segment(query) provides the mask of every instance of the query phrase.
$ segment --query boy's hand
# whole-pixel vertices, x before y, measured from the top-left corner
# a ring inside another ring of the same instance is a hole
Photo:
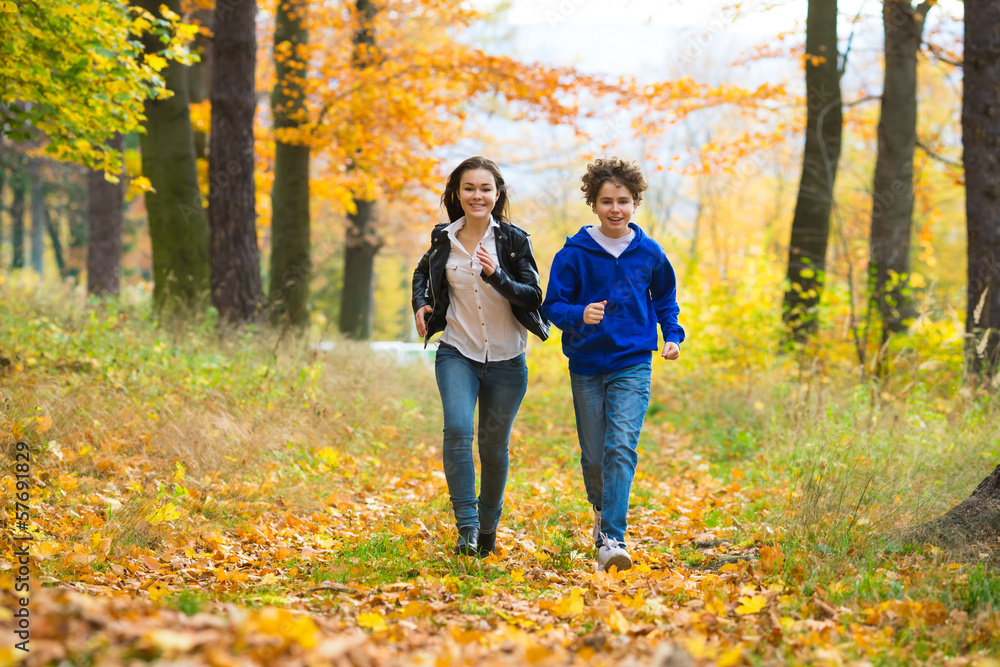
[[[677,360],[680,356],[680,349],[678,344],[674,342],[666,342],[661,355],[665,360]]]
[[[603,319],[605,306],[607,302],[605,299],[604,301],[590,304],[586,306],[583,315],[583,322],[586,324],[595,325],[600,323]]]

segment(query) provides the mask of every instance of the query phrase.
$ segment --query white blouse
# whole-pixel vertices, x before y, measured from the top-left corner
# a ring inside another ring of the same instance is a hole
[[[523,353],[527,342],[527,329],[514,318],[509,301],[480,276],[482,267],[474,252],[470,254],[455,235],[466,224],[463,216],[446,228],[451,245],[445,271],[449,286],[450,304],[447,311],[445,328],[439,341],[456,347],[465,358],[480,362],[509,360]],[[485,249],[499,268],[495,234],[498,224],[493,219],[479,244]]]

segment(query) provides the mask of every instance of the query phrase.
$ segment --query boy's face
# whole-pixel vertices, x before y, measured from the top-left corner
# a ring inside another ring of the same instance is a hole
[[[620,238],[628,233],[629,229],[628,224],[636,208],[631,192],[624,186],[607,180],[602,185],[598,193],[593,209],[601,222],[600,229],[605,236],[612,238]]]

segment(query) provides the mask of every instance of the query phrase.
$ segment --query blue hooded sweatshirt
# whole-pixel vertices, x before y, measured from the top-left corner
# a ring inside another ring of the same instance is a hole
[[[569,361],[569,371],[582,375],[602,375],[638,364],[651,362],[651,353],[658,349],[657,322],[661,327],[665,341],[679,343],[686,337],[678,321],[675,273],[661,246],[634,223],[628,223],[636,235],[619,258],[613,257],[592,238],[585,227],[569,238],[553,260],[545,299],[542,305],[543,314],[562,331],[562,348]],[[607,300],[603,321],[590,326],[582,321],[586,305]]]

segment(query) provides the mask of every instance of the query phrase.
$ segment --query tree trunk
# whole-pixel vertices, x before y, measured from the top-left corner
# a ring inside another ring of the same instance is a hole
[[[210,99],[210,88],[212,65],[212,39],[199,30],[192,43],[192,52],[198,54],[200,58],[198,62],[192,64],[187,70],[188,90],[189,102],[194,105]],[[209,159],[208,135],[204,129],[193,127],[196,159]],[[213,11],[209,9],[196,9],[193,17],[199,24],[210,30],[213,30]]]
[[[13,171],[11,178],[12,199],[11,214],[12,269],[24,268],[24,226],[25,202],[27,189],[25,177],[21,171]]]
[[[965,46],[962,120],[966,197],[968,249],[967,358],[970,371],[981,378],[991,379],[995,373],[1000,355],[1000,4],[986,0],[967,0],[965,4]]]
[[[871,297],[882,320],[883,344],[890,333],[904,332],[916,315],[908,287],[910,268],[909,254],[914,196],[913,159],[917,136],[917,54],[921,43],[926,14],[933,3],[925,2],[915,9],[908,0],[883,0],[883,17],[885,40],[885,74],[878,134],[878,152],[873,185],[873,198],[869,276]]]
[[[783,318],[792,339],[803,341],[814,331],[817,325],[817,308],[825,280],[826,255],[834,184],[841,146],[842,124],[842,105],[837,44],[837,2],[833,0],[809,0],[806,27],[806,76],[807,120],[802,173],[792,225],[788,264],[788,289],[784,295]]]
[[[160,312],[180,306],[194,307],[204,302],[209,288],[208,235],[207,217],[198,185],[193,138],[188,102],[185,67],[171,61],[163,71],[166,87],[174,94],[167,99],[146,101],[146,133],[141,136],[143,174],[149,179],[155,191],[145,195],[152,248],[154,284],[154,308]],[[144,8],[155,16],[160,16],[159,8],[162,3],[176,13],[181,13],[180,0],[136,0],[136,5]],[[162,47],[158,39],[145,38],[146,52],[155,52]]]
[[[256,45],[255,32],[256,1],[244,0],[235,4],[217,2],[214,20],[213,65],[214,71],[211,77],[211,99],[212,117],[210,137],[209,180],[210,257],[212,302],[224,320],[235,323],[246,323],[256,316],[263,299],[256,228],[254,174],[254,145],[253,122],[256,103],[254,82]]]
[[[45,185],[36,169],[32,172],[30,208],[31,212],[31,228],[30,232],[31,246],[31,266],[40,276],[44,276],[44,242],[46,230],[45,209]]]
[[[349,225],[346,233],[344,278],[339,321],[340,331],[346,336],[356,339],[370,338],[373,300],[374,258],[381,246],[381,242],[373,226],[375,201],[354,198],[356,213],[348,215]],[[366,68],[377,55],[373,27],[376,8],[369,0],[357,0],[356,4],[359,26],[354,38],[354,51],[352,63],[355,68]],[[357,165],[362,156],[356,155],[352,167]]]
[[[989,544],[994,547],[1000,535],[1000,466],[997,466],[991,474],[982,480],[969,498],[936,519],[906,531],[902,537],[906,543],[929,542],[951,547],[964,545]]]
[[[0,266],[3,266],[4,229],[3,220],[3,213],[6,209],[4,202],[4,196],[6,185],[7,170],[3,159],[4,155],[0,151]],[[2,136],[0,136],[0,142],[2,142]]]
[[[58,220],[52,214],[51,208],[46,205],[43,210],[45,224],[52,247],[60,278],[66,278],[67,274],[67,269],[65,260],[63,254],[61,240],[59,234],[59,229]]]
[[[122,237],[124,213],[124,184],[122,180],[117,183],[111,183],[106,180],[104,171],[89,170],[88,179],[87,237],[89,241],[87,253],[87,293],[97,296],[111,295],[116,297],[119,293],[122,267]],[[124,146],[123,135],[118,134],[108,143],[116,153],[121,153]]]
[[[371,227],[374,217],[375,202],[361,200],[355,201],[357,212],[348,216],[350,223],[347,233],[345,249],[344,280],[339,321],[340,331],[349,338],[360,340],[368,339],[371,335],[372,308],[373,304],[372,291],[374,268],[374,259],[381,245]]]
[[[308,300],[311,275],[310,240],[310,205],[309,196],[310,148],[300,141],[281,141],[276,142],[272,196],[272,250],[270,268],[269,298],[272,320],[276,323],[286,320],[297,326],[308,322]],[[298,129],[306,117],[303,86],[307,63],[302,52],[309,38],[305,25],[308,8],[308,0],[286,0],[279,3],[275,18],[274,55],[276,67],[276,82],[271,95],[275,129],[279,131]]]

